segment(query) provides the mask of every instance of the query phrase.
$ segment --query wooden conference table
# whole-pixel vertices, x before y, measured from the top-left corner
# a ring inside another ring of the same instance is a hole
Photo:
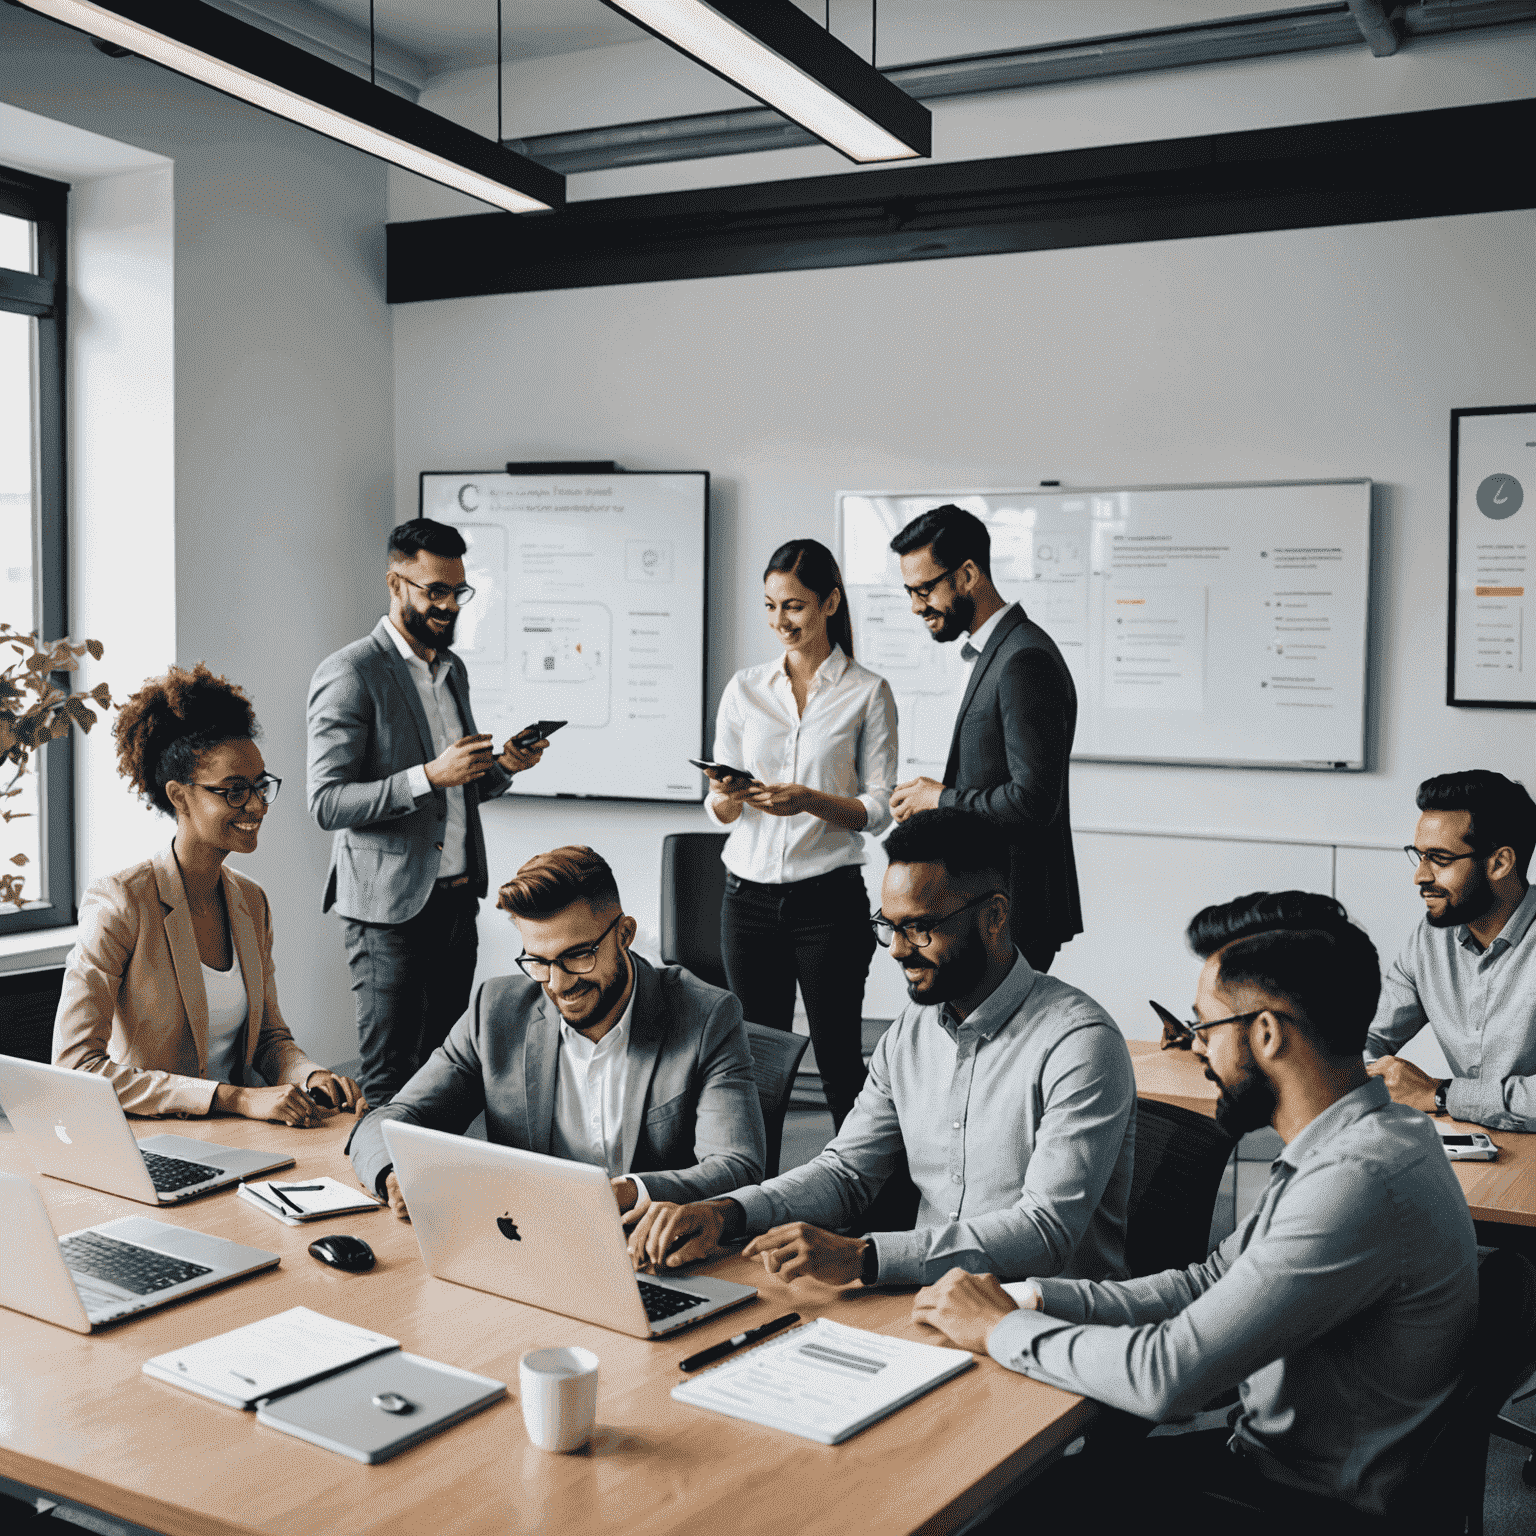
[[[790,1310],[904,1337],[941,1341],[909,1322],[910,1293],[839,1291],[803,1280],[791,1288],[739,1256],[712,1263],[709,1271],[758,1285],[760,1299],[665,1342],[649,1343],[429,1277],[410,1227],[383,1210],[290,1229],[224,1191],[156,1214],[162,1219],[280,1253],[279,1268],[86,1337],[0,1309],[0,1475],[174,1536],[323,1533],[628,1533],[940,1532],[953,1530],[1081,1432],[1097,1411],[1090,1402],[1008,1372],[984,1357],[970,1370],[836,1448],[672,1402],[679,1358]],[[247,1414],[142,1375],[146,1358],[298,1305],[390,1334],[408,1350],[507,1382],[509,1398],[381,1466],[365,1466],[260,1425]],[[517,1360],[527,1349],[581,1344],[601,1357],[597,1435],[588,1449],[566,1457],[541,1453],[527,1441],[517,1397]],[[298,1162],[284,1177],[328,1174],[352,1182],[342,1147],[351,1118],[305,1132],[223,1117],[176,1127],[229,1145],[290,1150]],[[60,1233],[150,1208],[35,1174],[15,1135],[0,1134],[0,1169],[32,1176]],[[305,1252],[314,1237],[339,1229],[366,1238],[379,1258],[374,1271],[356,1276],[322,1266]],[[141,1136],[166,1129],[165,1122],[134,1121]]]
[[[1480,1241],[1490,1245],[1505,1244],[1536,1252],[1536,1134],[1500,1131],[1490,1132],[1500,1154],[1494,1162],[1457,1162],[1452,1165],[1466,1195]],[[1219,1090],[1204,1077],[1202,1064],[1190,1051],[1162,1050],[1156,1042],[1133,1041],[1129,1043],[1139,1094],[1212,1115]],[[1484,1128],[1447,1120],[1446,1125],[1466,1132]]]

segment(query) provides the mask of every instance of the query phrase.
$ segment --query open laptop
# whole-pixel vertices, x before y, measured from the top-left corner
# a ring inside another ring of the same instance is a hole
[[[169,1134],[136,1140],[110,1081],[100,1076],[0,1055],[0,1106],[41,1173],[148,1204],[174,1204],[266,1172],[294,1165],[291,1155],[251,1151]]]
[[[698,1275],[684,1277],[636,1275],[628,1256],[627,1240],[607,1172],[602,1168],[430,1130],[389,1119],[382,1128],[424,1260],[434,1276],[642,1338],[659,1338],[758,1296],[754,1287]]]
[[[6,1235],[6,1263],[0,1267],[0,1305],[82,1333],[277,1265],[279,1255],[141,1217],[121,1218],[57,1237],[40,1194],[27,1178],[0,1172],[0,1224]]]

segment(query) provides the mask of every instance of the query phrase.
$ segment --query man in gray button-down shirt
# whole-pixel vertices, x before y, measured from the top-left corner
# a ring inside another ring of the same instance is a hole
[[[1378,1514],[1408,1471],[1407,1439],[1453,1391],[1477,1312],[1476,1247],[1467,1204],[1429,1120],[1390,1100],[1384,1085],[1366,1075],[1360,1050],[1380,985],[1374,948],[1330,898],[1284,893],[1334,910],[1325,929],[1244,932],[1243,918],[1260,900],[1249,897],[1197,916],[1191,938],[1218,936],[1198,983],[1193,1047],[1222,1091],[1220,1119],[1236,1132],[1269,1120],[1286,1144],[1256,1210],[1203,1264],[1116,1284],[1036,1278],[1006,1289],[993,1277],[954,1272],[918,1295],[913,1316],[1008,1367],[1147,1420],[1187,1419],[1220,1393],[1237,1385],[1240,1404],[1225,1427],[1119,1446],[1110,1465],[1094,1450],[1067,1461],[1040,1494],[1128,1521],[1151,1507],[1164,1523],[1212,1513],[1204,1492],[1228,1493],[1269,1509],[1326,1517],[1341,1505]]]
[[[1536,939],[1531,936],[1536,898],[1526,879],[1536,837],[1536,805],[1522,785],[1485,769],[1432,777],[1420,785],[1416,799],[1421,812],[1410,853],[1426,915],[1384,977],[1380,1003],[1365,1046],[1370,1072],[1383,1078],[1394,1100],[1414,1108],[1506,1130],[1536,1131]],[[1428,1023],[1454,1075],[1438,1081],[1395,1054]]]
[[[953,809],[917,813],[889,837],[878,936],[902,967],[912,1001],[878,1043],[864,1088],[834,1141],[811,1164],[720,1199],[683,1206],[656,1204],[637,1224],[629,1246],[639,1265],[689,1263],[732,1235],[759,1234],[745,1251],[788,1280],[807,1273],[829,1282],[922,1283],[955,1266],[1016,1276],[1038,1272],[1095,1278],[1121,1276],[1134,1147],[1135,1085],[1125,1041],[1110,1017],[1085,994],[1030,967],[1009,938],[1006,847],[980,819]],[[904,1151],[921,1197],[916,1230],[851,1237],[828,1229],[854,1227]]]

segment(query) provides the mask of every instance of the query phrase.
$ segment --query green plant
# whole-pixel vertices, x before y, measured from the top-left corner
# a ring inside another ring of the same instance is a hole
[[[15,769],[0,795],[0,802],[7,802],[23,794],[19,782],[28,770],[32,755],[49,741],[67,735],[72,723],[87,733],[98,719],[92,702],[103,710],[114,706],[107,683],[100,683],[85,694],[70,694],[54,686],[51,677],[56,673],[78,671],[83,654],[99,660],[105,651],[100,642],[89,639],[78,645],[67,639],[40,643],[36,633],[25,634],[0,622],[0,646],[7,646],[21,658],[0,670],[0,765],[11,765]],[[18,873],[0,873],[0,901],[18,907],[25,905],[25,875]],[[6,806],[0,813],[5,825],[31,814]],[[10,864],[23,867],[30,861],[23,852],[11,855]]]

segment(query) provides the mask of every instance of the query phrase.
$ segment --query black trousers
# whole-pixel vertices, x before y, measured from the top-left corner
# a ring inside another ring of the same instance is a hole
[[[865,1074],[861,1042],[864,985],[875,946],[861,869],[849,866],[804,881],[774,885],[748,881],[728,872],[721,919],[721,948],[728,981],[750,1022],[788,1032],[792,1027],[797,980],[805,1001],[812,1044],[834,1126],[839,1128],[863,1085]]]
[[[436,885],[423,910],[402,924],[372,924],[344,918],[344,938],[354,1000],[361,1058],[360,1083],[372,1108],[387,1103],[441,1043],[468,1005],[477,956],[477,900],[468,884],[455,887]]]

